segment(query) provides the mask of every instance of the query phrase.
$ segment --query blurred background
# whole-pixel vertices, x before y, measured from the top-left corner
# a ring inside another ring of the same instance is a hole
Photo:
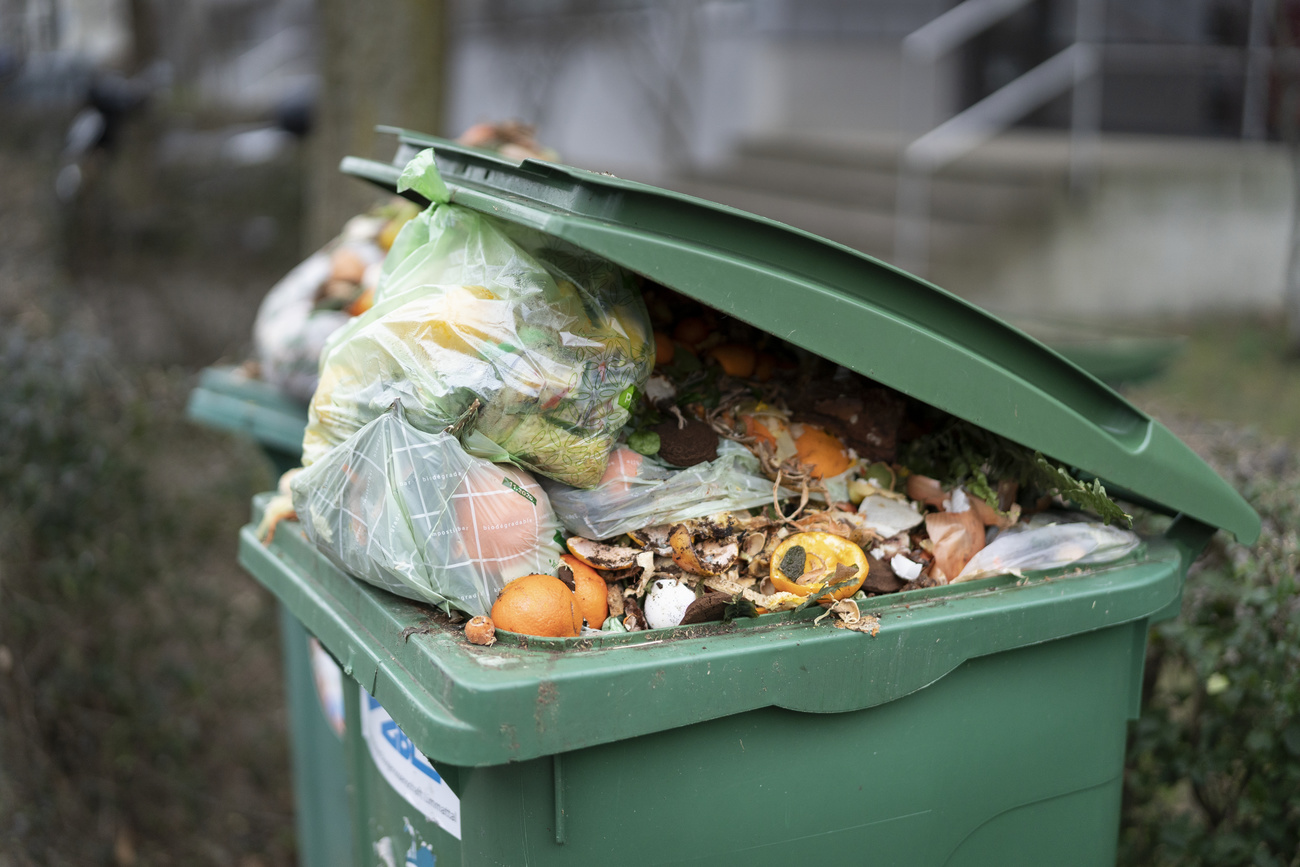
[[[280,277],[378,199],[373,189],[336,171],[344,154],[391,159],[396,143],[374,129],[381,123],[454,137],[480,122],[521,121],[564,162],[695,194],[804,228],[905,268],[1007,318],[1090,369],[1183,436],[1265,514],[1265,539],[1249,550],[1221,537],[1190,579],[1183,617],[1152,636],[1144,717],[1133,729],[1121,850],[1131,864],[1300,864],[1300,612],[1296,600],[1300,411],[1300,172],[1300,2],[1290,0],[201,0],[0,0],[0,767],[0,865],[292,865],[296,852],[275,602],[234,561],[251,494],[275,486],[275,471],[257,444],[188,422],[184,405],[203,368],[247,362],[259,303]]]

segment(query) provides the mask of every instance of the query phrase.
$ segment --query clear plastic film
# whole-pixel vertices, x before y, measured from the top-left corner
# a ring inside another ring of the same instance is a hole
[[[613,451],[605,475],[594,489],[584,490],[553,484],[546,484],[556,514],[570,533],[597,540],[610,538],[639,528],[771,504],[773,500],[773,482],[762,475],[756,458],[743,446],[728,440],[722,440],[717,459],[679,470],[666,467],[655,459],[643,457],[625,446]],[[791,492],[782,489],[781,496],[789,496]]]
[[[1141,540],[1137,533],[1095,522],[1076,521],[1035,526],[1023,525],[1001,531],[994,540],[975,554],[965,565],[952,583],[962,582],[1017,571],[1038,571],[1074,565],[1091,565],[1114,561],[1136,550]]]
[[[253,327],[254,352],[260,366],[262,378],[284,394],[305,403],[311,399],[317,387],[321,353],[331,335],[349,321],[366,303],[380,276],[385,246],[398,226],[414,215],[414,204],[397,200],[349,220],[340,235],[296,266],[271,288],[261,303]]]
[[[310,405],[303,457],[306,466],[399,400],[412,426],[427,431],[440,430],[463,418],[462,439],[475,454],[506,455],[522,466],[574,486],[589,487],[600,481],[609,453],[654,362],[649,319],[634,275],[562,241],[452,204],[435,203],[404,227],[385,262],[374,308],[334,335],[321,357],[320,383]],[[433,172],[431,158],[421,171]]]
[[[424,433],[406,422],[398,405],[374,420],[294,477],[291,487],[295,509],[307,536],[344,570],[368,582],[402,596],[477,615],[486,613],[507,581],[530,573],[553,573],[562,552],[554,538],[560,527],[545,491],[525,472],[468,455],[451,433]]]

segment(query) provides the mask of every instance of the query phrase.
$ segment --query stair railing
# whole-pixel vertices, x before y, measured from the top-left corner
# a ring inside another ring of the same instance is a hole
[[[1074,43],[978,102],[911,141],[901,153],[897,186],[894,258],[896,265],[923,277],[930,268],[931,181],[935,173],[970,152],[1053,99],[1072,91],[1070,143],[1070,176],[1072,187],[1082,187],[1094,172],[1101,117],[1101,84],[1099,46],[1103,31],[1104,0],[1077,0]],[[904,38],[902,45],[904,62],[922,67],[914,77],[904,68],[903,111],[920,103],[913,90],[918,80],[933,86],[937,62],[974,37],[1026,5],[1033,0],[965,0]]]

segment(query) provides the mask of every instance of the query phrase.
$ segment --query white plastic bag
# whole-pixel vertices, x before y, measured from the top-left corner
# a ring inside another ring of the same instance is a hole
[[[1134,550],[1140,543],[1140,537],[1134,532],[1094,522],[1073,522],[1005,529],[990,543],[972,557],[951,584],[1017,571],[1039,571],[1067,566],[1104,563],[1119,559]]]
[[[718,458],[681,470],[671,469],[654,459],[644,457],[623,446],[612,452],[605,475],[594,489],[582,490],[559,484],[546,483],[556,514],[570,533],[594,540],[607,539],[635,529],[770,504],[773,498],[773,482],[761,475],[758,461],[745,447],[728,440],[721,440]],[[783,489],[783,497],[792,493]]]
[[[397,200],[350,219],[338,236],[298,265],[273,286],[260,305],[253,328],[254,353],[260,365],[262,378],[287,396],[307,403],[317,388],[320,355],[330,336],[368,305],[380,275],[387,246],[398,229],[416,212],[413,203]]]
[[[553,573],[562,552],[554,538],[560,527],[544,490],[525,472],[468,455],[454,436],[443,432],[427,434],[407,424],[398,405],[393,407],[294,477],[291,487],[295,509],[309,538],[350,574],[399,595],[476,615],[486,614],[506,582],[530,573]]]

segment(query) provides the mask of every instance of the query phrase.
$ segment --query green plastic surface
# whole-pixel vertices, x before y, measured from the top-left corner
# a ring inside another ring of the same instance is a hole
[[[306,406],[283,396],[270,384],[247,377],[232,367],[209,367],[201,372],[198,386],[191,391],[187,406],[187,415],[191,420],[208,427],[247,435],[259,443],[275,464],[279,472],[300,465],[303,435],[307,418]]]
[[[1187,567],[1210,530],[1184,520],[1122,562],[1104,568],[983,581],[875,598],[868,607],[881,617],[877,638],[815,623],[806,615],[769,615],[754,621],[645,632],[556,650],[546,645],[475,647],[427,608],[355,581],[334,567],[290,521],[267,547],[246,527],[240,535],[240,561],[332,652],[355,685],[345,686],[348,761],[358,864],[383,848],[428,850],[438,865],[589,864],[784,864],[795,858],[823,858],[825,863],[938,864],[1110,864],[1114,861],[1127,721],[1138,716],[1148,623],[1177,605]],[[359,734],[357,684],[375,697],[460,797],[461,840],[436,827],[382,777]],[[255,499],[254,521],[266,496]]]
[[[1109,385],[1116,386],[1139,383],[1162,374],[1172,361],[1185,351],[1187,342],[1185,337],[1109,321],[1091,321],[1086,319],[1048,316],[1022,317],[1009,315],[1004,318],[1011,324],[1047,345],[1075,364]]]
[[[348,778],[344,740],[331,727],[322,710],[310,657],[308,634],[296,617],[281,604],[280,625],[289,719],[299,867],[345,867],[353,863],[352,807],[348,790]]]
[[[239,562],[287,606],[341,663],[346,673],[373,694],[431,760],[468,768],[522,760],[613,742],[768,706],[812,713],[843,713],[886,704],[934,684],[969,660],[1071,635],[1149,619],[1177,601],[1192,552],[1167,538],[1152,539],[1127,559],[1106,567],[1023,582],[1005,577],[872,599],[869,608],[881,614],[879,638],[813,623],[810,612],[671,630],[655,630],[555,647],[540,639],[521,646],[500,642],[489,649],[468,644],[459,629],[432,620],[429,609],[349,578],[312,546],[296,523],[285,523],[269,548],[256,539],[251,525],[241,532]]]
[[[1175,436],[1096,378],[1038,341],[950,293],[869,256],[795,228],[711,202],[598,173],[529,159],[517,164],[499,156],[418,133],[397,130],[404,149],[433,147],[452,202],[560,237],[671,288],[893,388],[1133,492],[1167,509],[1228,530],[1247,544],[1258,536],[1259,518],[1241,496]],[[395,166],[347,157],[340,169],[394,190],[398,171]]]
[[[362,745],[353,741],[361,859],[386,837],[400,854],[412,842],[429,846],[439,867],[459,865],[787,865],[793,863],[919,865],[1114,865],[1128,709],[1139,684],[1146,624],[1140,621],[972,660],[929,687],[882,706],[840,714],[813,714],[766,708],[596,747],[460,773],[461,841],[431,825],[377,774]],[[801,681],[837,679],[841,668],[796,674]],[[593,716],[617,713],[606,703],[586,708]]]

